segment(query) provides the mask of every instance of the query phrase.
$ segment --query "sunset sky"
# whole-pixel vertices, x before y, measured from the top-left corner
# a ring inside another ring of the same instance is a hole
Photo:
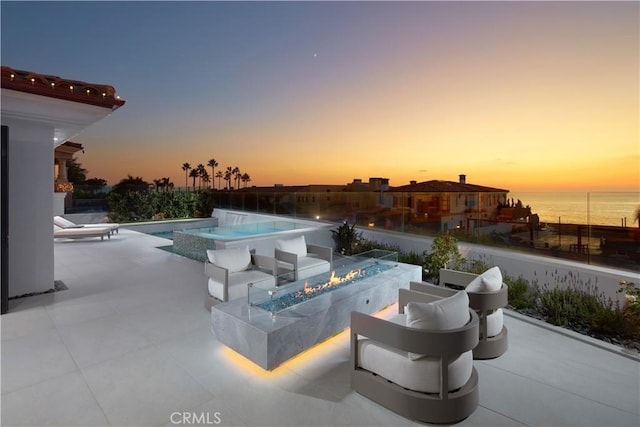
[[[73,139],[86,148],[77,158],[91,177],[101,177],[113,185],[129,174],[148,180],[169,176],[176,186],[184,186],[183,162],[197,165],[215,157],[222,169],[234,165],[251,176],[250,185],[346,184],[355,178],[388,177],[392,186],[435,179],[456,181],[463,172],[470,183],[520,191],[546,190],[637,191],[640,185],[640,43],[638,2],[452,2],[298,3],[280,2],[238,3],[202,2],[1,2],[1,57],[3,66],[114,86],[127,105]]]

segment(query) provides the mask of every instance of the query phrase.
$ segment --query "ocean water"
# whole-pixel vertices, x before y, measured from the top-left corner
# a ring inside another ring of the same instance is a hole
[[[558,223],[565,223],[637,227],[636,211],[640,208],[640,192],[515,192],[509,194],[509,198],[513,198],[516,202],[519,198],[524,205],[528,205],[532,208],[532,212],[538,214],[541,222]]]

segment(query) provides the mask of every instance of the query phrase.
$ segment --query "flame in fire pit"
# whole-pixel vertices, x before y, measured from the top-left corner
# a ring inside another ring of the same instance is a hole
[[[333,270],[328,281],[318,284],[314,286],[309,286],[308,282],[305,282],[304,289],[296,293],[296,297],[299,298],[305,295],[309,295],[314,294],[321,291],[326,290],[344,283],[354,279],[358,277],[362,274],[362,269],[356,269],[350,271],[343,276],[337,276]]]

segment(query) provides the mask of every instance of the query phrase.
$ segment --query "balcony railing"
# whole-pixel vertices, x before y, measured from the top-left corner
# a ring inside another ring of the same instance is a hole
[[[568,259],[584,263],[636,270],[640,267],[640,227],[638,223],[640,196],[639,192],[527,193],[426,193],[328,191],[324,192],[290,192],[283,188],[274,187],[273,189],[209,190],[214,200],[215,207],[221,208],[320,220],[338,223],[347,222],[358,226],[434,237],[446,233],[453,233],[460,240],[535,254]]]

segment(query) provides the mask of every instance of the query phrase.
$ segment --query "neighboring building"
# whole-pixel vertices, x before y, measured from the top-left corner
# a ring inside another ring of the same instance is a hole
[[[352,183],[344,185],[320,185],[286,186],[278,184],[272,187],[254,187],[239,189],[237,193],[244,193],[244,201],[242,207],[268,213],[291,214],[310,216],[328,220],[344,219],[346,213],[347,218],[358,213],[374,211],[381,209],[380,192],[388,190],[389,178],[369,178],[369,182],[365,183],[360,179],[354,179]],[[236,201],[235,206],[241,205]]]
[[[115,90],[112,86],[93,84],[1,66],[1,77],[2,164],[0,170],[0,181],[2,204],[0,219],[2,231],[1,259],[2,313],[7,311],[9,297],[48,291],[54,287],[54,248],[52,219],[54,211],[54,149],[67,141],[92,124],[106,117],[126,102],[115,95]]]
[[[496,224],[502,207],[506,207],[508,203],[507,195],[509,190],[470,184],[466,183],[466,175],[459,175],[459,182],[435,180],[418,183],[414,181],[407,185],[392,188],[394,209],[401,211],[405,214],[405,224],[416,227],[429,228],[439,231],[458,229],[471,233],[480,227],[492,226]]]
[[[412,181],[409,185],[390,187],[388,178],[369,178],[369,183],[357,178],[345,185],[323,185],[256,187],[247,188],[237,191],[245,194],[241,205],[236,199],[230,205],[272,213],[302,215],[330,220],[345,219],[360,225],[393,229],[427,229],[434,232],[442,232],[455,229],[466,233],[500,231],[510,231],[513,223],[525,224],[531,214],[530,209],[509,202],[507,197],[509,190],[466,183],[466,175],[460,175],[458,182],[434,180],[419,183]]]

